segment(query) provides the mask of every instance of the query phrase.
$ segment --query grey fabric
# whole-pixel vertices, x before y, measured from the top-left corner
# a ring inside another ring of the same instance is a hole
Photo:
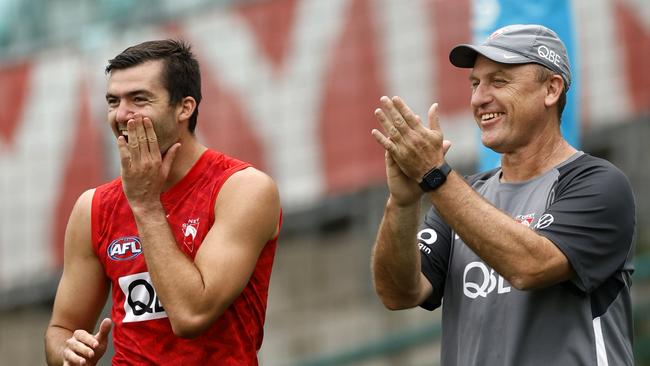
[[[567,91],[571,83],[571,75],[569,59],[565,46],[554,31],[540,25],[526,25],[516,24],[501,28],[492,33],[484,43],[480,45],[463,44],[455,46],[450,52],[449,59],[453,65],[463,68],[473,68],[478,53],[496,62],[508,64],[538,63],[563,76]]]
[[[501,183],[499,169],[469,178],[469,182],[478,193],[510,216],[548,238],[562,250],[576,271],[575,279],[539,290],[519,291],[480,259],[444,222],[433,208],[427,214],[418,235],[423,272],[434,288],[433,294],[420,306],[431,310],[443,304],[443,334],[441,365],[499,365],[633,365],[632,346],[632,322],[630,291],[632,241],[634,230],[634,200],[630,186],[623,174],[607,161],[579,153],[561,165],[532,180],[515,184]]]

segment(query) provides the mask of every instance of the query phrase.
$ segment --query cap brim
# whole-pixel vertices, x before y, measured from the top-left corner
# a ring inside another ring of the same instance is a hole
[[[512,52],[495,47],[479,45],[462,44],[453,48],[450,53],[449,56],[450,61],[454,66],[462,68],[473,68],[477,57],[479,54],[495,62],[510,64],[530,63],[532,61],[523,56]]]

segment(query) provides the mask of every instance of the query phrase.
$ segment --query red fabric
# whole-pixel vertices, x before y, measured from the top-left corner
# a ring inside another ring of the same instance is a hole
[[[112,316],[115,326],[113,333],[115,350],[114,365],[258,365],[257,354],[262,342],[269,281],[277,242],[277,238],[268,242],[262,252],[249,282],[241,294],[212,326],[197,338],[191,339],[178,338],[173,334],[170,323],[162,306],[153,295],[153,301],[147,296],[138,300],[143,303],[135,307],[139,311],[138,319],[129,321],[128,312],[134,313],[133,300],[130,306],[125,295],[131,293],[128,287],[135,293],[144,289],[143,280],[132,281],[133,276],[146,276],[147,269],[142,252],[138,252],[139,246],[133,243],[133,237],[137,237],[137,229],[119,178],[97,188],[92,203],[92,232],[94,249],[112,284]],[[203,239],[214,222],[214,201],[225,180],[234,173],[251,165],[209,149],[197,162],[184,179],[162,195],[161,199],[168,215],[168,221],[180,248],[188,257],[193,259]],[[187,234],[195,231],[195,238]],[[195,229],[187,230],[188,224]]]

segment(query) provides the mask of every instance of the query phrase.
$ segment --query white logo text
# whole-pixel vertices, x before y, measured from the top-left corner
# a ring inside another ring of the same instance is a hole
[[[545,214],[540,217],[540,218],[536,225],[535,224],[535,229],[542,229],[546,228],[551,225],[554,221],[554,217],[550,214]]]
[[[463,292],[468,298],[475,299],[480,296],[485,298],[489,294],[497,288],[497,293],[500,294],[511,292],[511,287],[505,285],[507,283],[502,276],[495,273],[494,269],[488,269],[486,265],[482,262],[470,262],[465,268],[463,276]]]
[[[537,52],[538,50],[538,55],[543,58],[548,60],[557,66],[560,66],[561,61],[562,61],[560,56],[553,50],[549,50],[549,48],[543,45],[542,45],[538,47]]]

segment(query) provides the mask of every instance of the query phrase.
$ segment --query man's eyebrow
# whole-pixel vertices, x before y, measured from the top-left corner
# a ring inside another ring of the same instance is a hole
[[[503,75],[508,75],[508,74],[507,70],[500,69],[498,70],[492,71],[485,74],[485,76],[490,77],[498,76]],[[474,71],[472,71],[472,73],[471,71],[468,78],[471,81],[479,78],[474,74]]]
[[[127,95],[125,96],[132,97],[136,95],[143,95],[147,97],[153,97],[154,95],[153,93],[145,89],[140,89],[136,90],[130,91],[124,94]],[[106,99],[112,98],[116,98],[119,96],[108,92],[107,92],[105,98],[106,96]]]

